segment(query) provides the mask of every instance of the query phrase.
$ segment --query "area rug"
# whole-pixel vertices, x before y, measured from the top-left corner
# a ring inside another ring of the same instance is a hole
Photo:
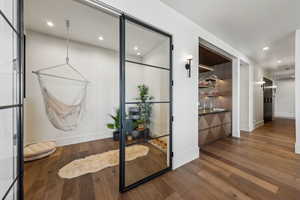
[[[168,138],[169,139],[167,135],[166,137],[164,137],[156,139],[151,140],[148,142],[157,148],[164,152],[167,152],[168,144],[167,146],[168,142]]]
[[[78,177],[86,174],[93,173],[97,172],[106,168],[118,165],[119,163],[119,150],[112,150],[107,152],[106,152],[89,156],[82,159],[78,159],[71,162],[63,167],[59,170],[58,174],[61,178],[70,179]],[[147,155],[149,151],[149,147],[147,147],[143,145],[134,145],[126,148],[126,155],[125,157],[126,161],[129,161],[137,159],[139,157],[145,156]]]

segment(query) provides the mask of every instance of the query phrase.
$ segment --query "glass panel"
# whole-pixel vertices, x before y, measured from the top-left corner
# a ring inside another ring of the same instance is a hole
[[[16,176],[16,147],[14,144],[14,134],[16,130],[16,123],[17,119],[16,110],[20,108],[13,108],[15,109],[10,109],[0,110],[0,139],[1,137],[0,144],[0,164],[1,168],[0,173],[0,197],[2,197],[8,189],[11,184],[15,178]]]
[[[163,35],[145,28],[141,26],[134,24],[128,21],[126,24],[126,60],[134,61],[145,64],[157,66],[169,69],[170,67],[170,38]]]
[[[168,159],[169,142],[168,138],[169,132],[169,103],[143,103],[139,104],[126,104],[126,146],[127,152],[125,157],[127,161],[125,169],[126,181],[127,186],[164,169],[169,166]],[[138,148],[136,153],[139,158],[132,160],[130,153],[132,148]]]
[[[17,17],[17,0],[1,0],[0,3],[0,9],[4,14],[6,17],[15,28],[17,27],[16,21]]]
[[[17,87],[17,77],[15,69],[17,69],[18,65],[16,58],[17,42],[18,38],[16,34],[1,16],[0,19],[0,45],[1,43],[0,52],[1,57],[0,62],[0,97],[1,95],[0,102],[0,106],[9,105],[16,103],[15,99],[17,99],[17,91],[15,90]]]
[[[17,195],[18,181],[16,181],[13,186],[10,190],[5,199],[3,200],[17,200]]]
[[[136,182],[156,173],[162,170],[167,168],[169,165],[169,136],[165,136],[158,139],[151,140],[141,146],[134,146],[134,145],[126,147],[126,151],[127,159],[133,159],[128,156],[134,149],[131,148],[142,148],[137,150],[137,158],[133,160],[125,162],[125,186],[128,186]]]
[[[126,65],[126,71],[125,76],[126,84],[125,82],[126,90],[126,102],[133,102],[140,101],[140,90],[137,86],[145,85],[149,89],[148,93],[152,98],[147,101],[169,101],[169,97],[170,71],[141,65],[127,62]]]

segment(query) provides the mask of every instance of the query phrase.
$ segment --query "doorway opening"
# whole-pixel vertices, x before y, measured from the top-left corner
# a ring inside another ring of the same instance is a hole
[[[221,50],[200,39],[199,48],[199,97],[199,148],[215,142],[218,140],[232,135],[232,65],[232,58]]]
[[[256,90],[254,94],[256,99],[254,110],[256,114],[255,119],[257,120],[261,115],[261,122],[254,127],[258,129],[254,131],[258,134],[257,135],[261,134],[269,140],[272,141],[277,141],[273,143],[280,145],[283,145],[288,148],[291,152],[295,152],[294,146],[296,140],[295,123],[295,67],[292,65],[288,66],[284,65],[276,68],[271,68],[263,69],[261,73],[255,73],[257,79],[262,81],[255,82],[258,84],[255,84]],[[262,109],[262,113],[258,112]]]

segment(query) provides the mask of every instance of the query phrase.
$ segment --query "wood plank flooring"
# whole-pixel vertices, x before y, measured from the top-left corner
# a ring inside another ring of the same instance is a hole
[[[26,200],[32,199],[37,200],[41,199],[58,200],[62,199],[99,200],[231,200],[235,199],[248,200],[300,200],[300,156],[293,153],[295,140],[294,120],[277,119],[257,129],[252,133],[242,133],[241,139],[226,138],[201,148],[200,158],[185,165],[156,179],[124,194],[118,194],[118,168],[109,168],[95,174],[83,176],[77,179],[63,180],[56,176],[59,167],[72,160],[89,154],[90,151],[97,152],[110,150],[116,147],[113,142],[106,141],[102,146],[95,142],[72,145],[65,148],[60,148],[54,156],[32,163],[25,163],[25,190]],[[148,162],[139,169],[139,165],[135,165],[132,169],[138,174],[142,174],[143,170],[149,172],[150,167]]]

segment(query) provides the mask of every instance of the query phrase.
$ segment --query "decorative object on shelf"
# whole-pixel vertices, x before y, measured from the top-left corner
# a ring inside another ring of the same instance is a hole
[[[140,132],[138,130],[134,130],[134,132],[133,130],[131,134],[133,138],[133,139],[137,139],[139,136]]]
[[[200,65],[199,66],[200,69],[199,69],[201,73],[207,72],[211,72],[215,70],[214,69],[205,65],[202,64]]]
[[[107,124],[107,128],[115,130],[113,132],[113,140],[117,141],[118,139],[119,141],[120,129],[120,109],[118,108],[117,110],[116,108],[115,115],[108,115],[115,121],[112,123]]]
[[[192,55],[191,55],[187,57],[187,62],[185,66],[185,67],[188,72],[188,76],[190,79],[191,75],[191,64],[193,57]]]

